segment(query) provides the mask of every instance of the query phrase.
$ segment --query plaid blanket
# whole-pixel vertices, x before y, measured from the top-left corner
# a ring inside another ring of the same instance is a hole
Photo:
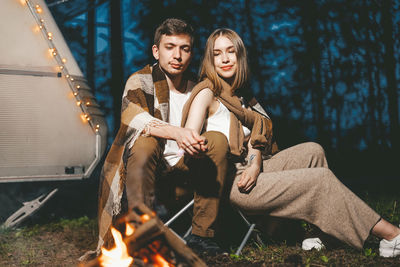
[[[126,164],[128,152],[138,137],[147,126],[155,124],[164,124],[168,121],[169,101],[169,90],[165,75],[161,70],[158,64],[151,66],[149,65],[131,75],[126,84],[122,98],[121,117],[121,123],[118,132],[105,160],[100,178],[100,183],[98,205],[98,215],[99,237],[98,245],[96,251],[90,251],[80,258],[80,260],[86,260],[91,253],[100,253],[100,248],[104,245],[108,247],[111,243],[112,238],[110,230],[113,220],[121,212],[121,200],[125,184]]]

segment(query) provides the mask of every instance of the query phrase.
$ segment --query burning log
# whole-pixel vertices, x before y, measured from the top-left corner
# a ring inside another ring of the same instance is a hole
[[[162,223],[160,219],[146,206],[143,204],[136,207],[125,216],[119,220],[118,225],[126,228],[124,237],[120,232],[113,228],[112,231],[115,241],[116,247],[112,250],[117,250],[119,255],[117,259],[107,254],[111,254],[111,250],[102,249],[102,253],[99,257],[80,266],[84,267],[111,266],[172,266],[176,265],[175,260],[178,258],[183,259],[188,266],[202,267],[206,265],[175,233]]]

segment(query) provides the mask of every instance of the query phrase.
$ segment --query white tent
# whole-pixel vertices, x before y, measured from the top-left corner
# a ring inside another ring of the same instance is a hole
[[[44,1],[40,0],[0,0],[0,7],[0,122],[0,182],[37,181],[80,179],[89,177],[105,150],[107,129],[103,115],[85,79]]]

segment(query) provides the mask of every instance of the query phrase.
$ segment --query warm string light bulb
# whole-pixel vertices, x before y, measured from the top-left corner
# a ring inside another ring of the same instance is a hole
[[[53,34],[50,32],[48,32],[47,35],[49,40],[52,40]]]
[[[80,85],[77,85],[76,88],[79,89],[80,89]]]
[[[62,58],[62,60],[61,61],[65,64],[67,62],[66,58]]]
[[[38,5],[36,5],[35,8],[37,13],[40,13],[38,14],[42,13],[42,8]]]
[[[76,102],[77,106],[80,106],[82,102],[80,101],[78,101]]]
[[[52,56],[56,56],[57,54],[57,52],[55,48],[50,48],[49,51]]]

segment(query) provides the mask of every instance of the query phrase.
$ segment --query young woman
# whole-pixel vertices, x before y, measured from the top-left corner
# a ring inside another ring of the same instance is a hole
[[[383,219],[366,204],[340,182],[329,169],[322,146],[312,142],[300,144],[278,152],[277,147],[273,141],[271,119],[254,99],[246,103],[241,96],[248,79],[248,68],[246,51],[243,42],[235,31],[223,28],[215,30],[208,38],[200,71],[201,82],[193,89],[192,94],[184,107],[182,124],[201,133],[205,131],[218,131],[224,133],[229,141],[232,157],[236,162],[236,175],[230,195],[231,203],[249,214],[269,214],[270,216],[304,220],[315,225],[325,232],[360,250],[370,233],[382,239],[379,250],[381,256],[392,257],[400,255],[400,229]],[[247,149],[242,145],[247,142]]]

